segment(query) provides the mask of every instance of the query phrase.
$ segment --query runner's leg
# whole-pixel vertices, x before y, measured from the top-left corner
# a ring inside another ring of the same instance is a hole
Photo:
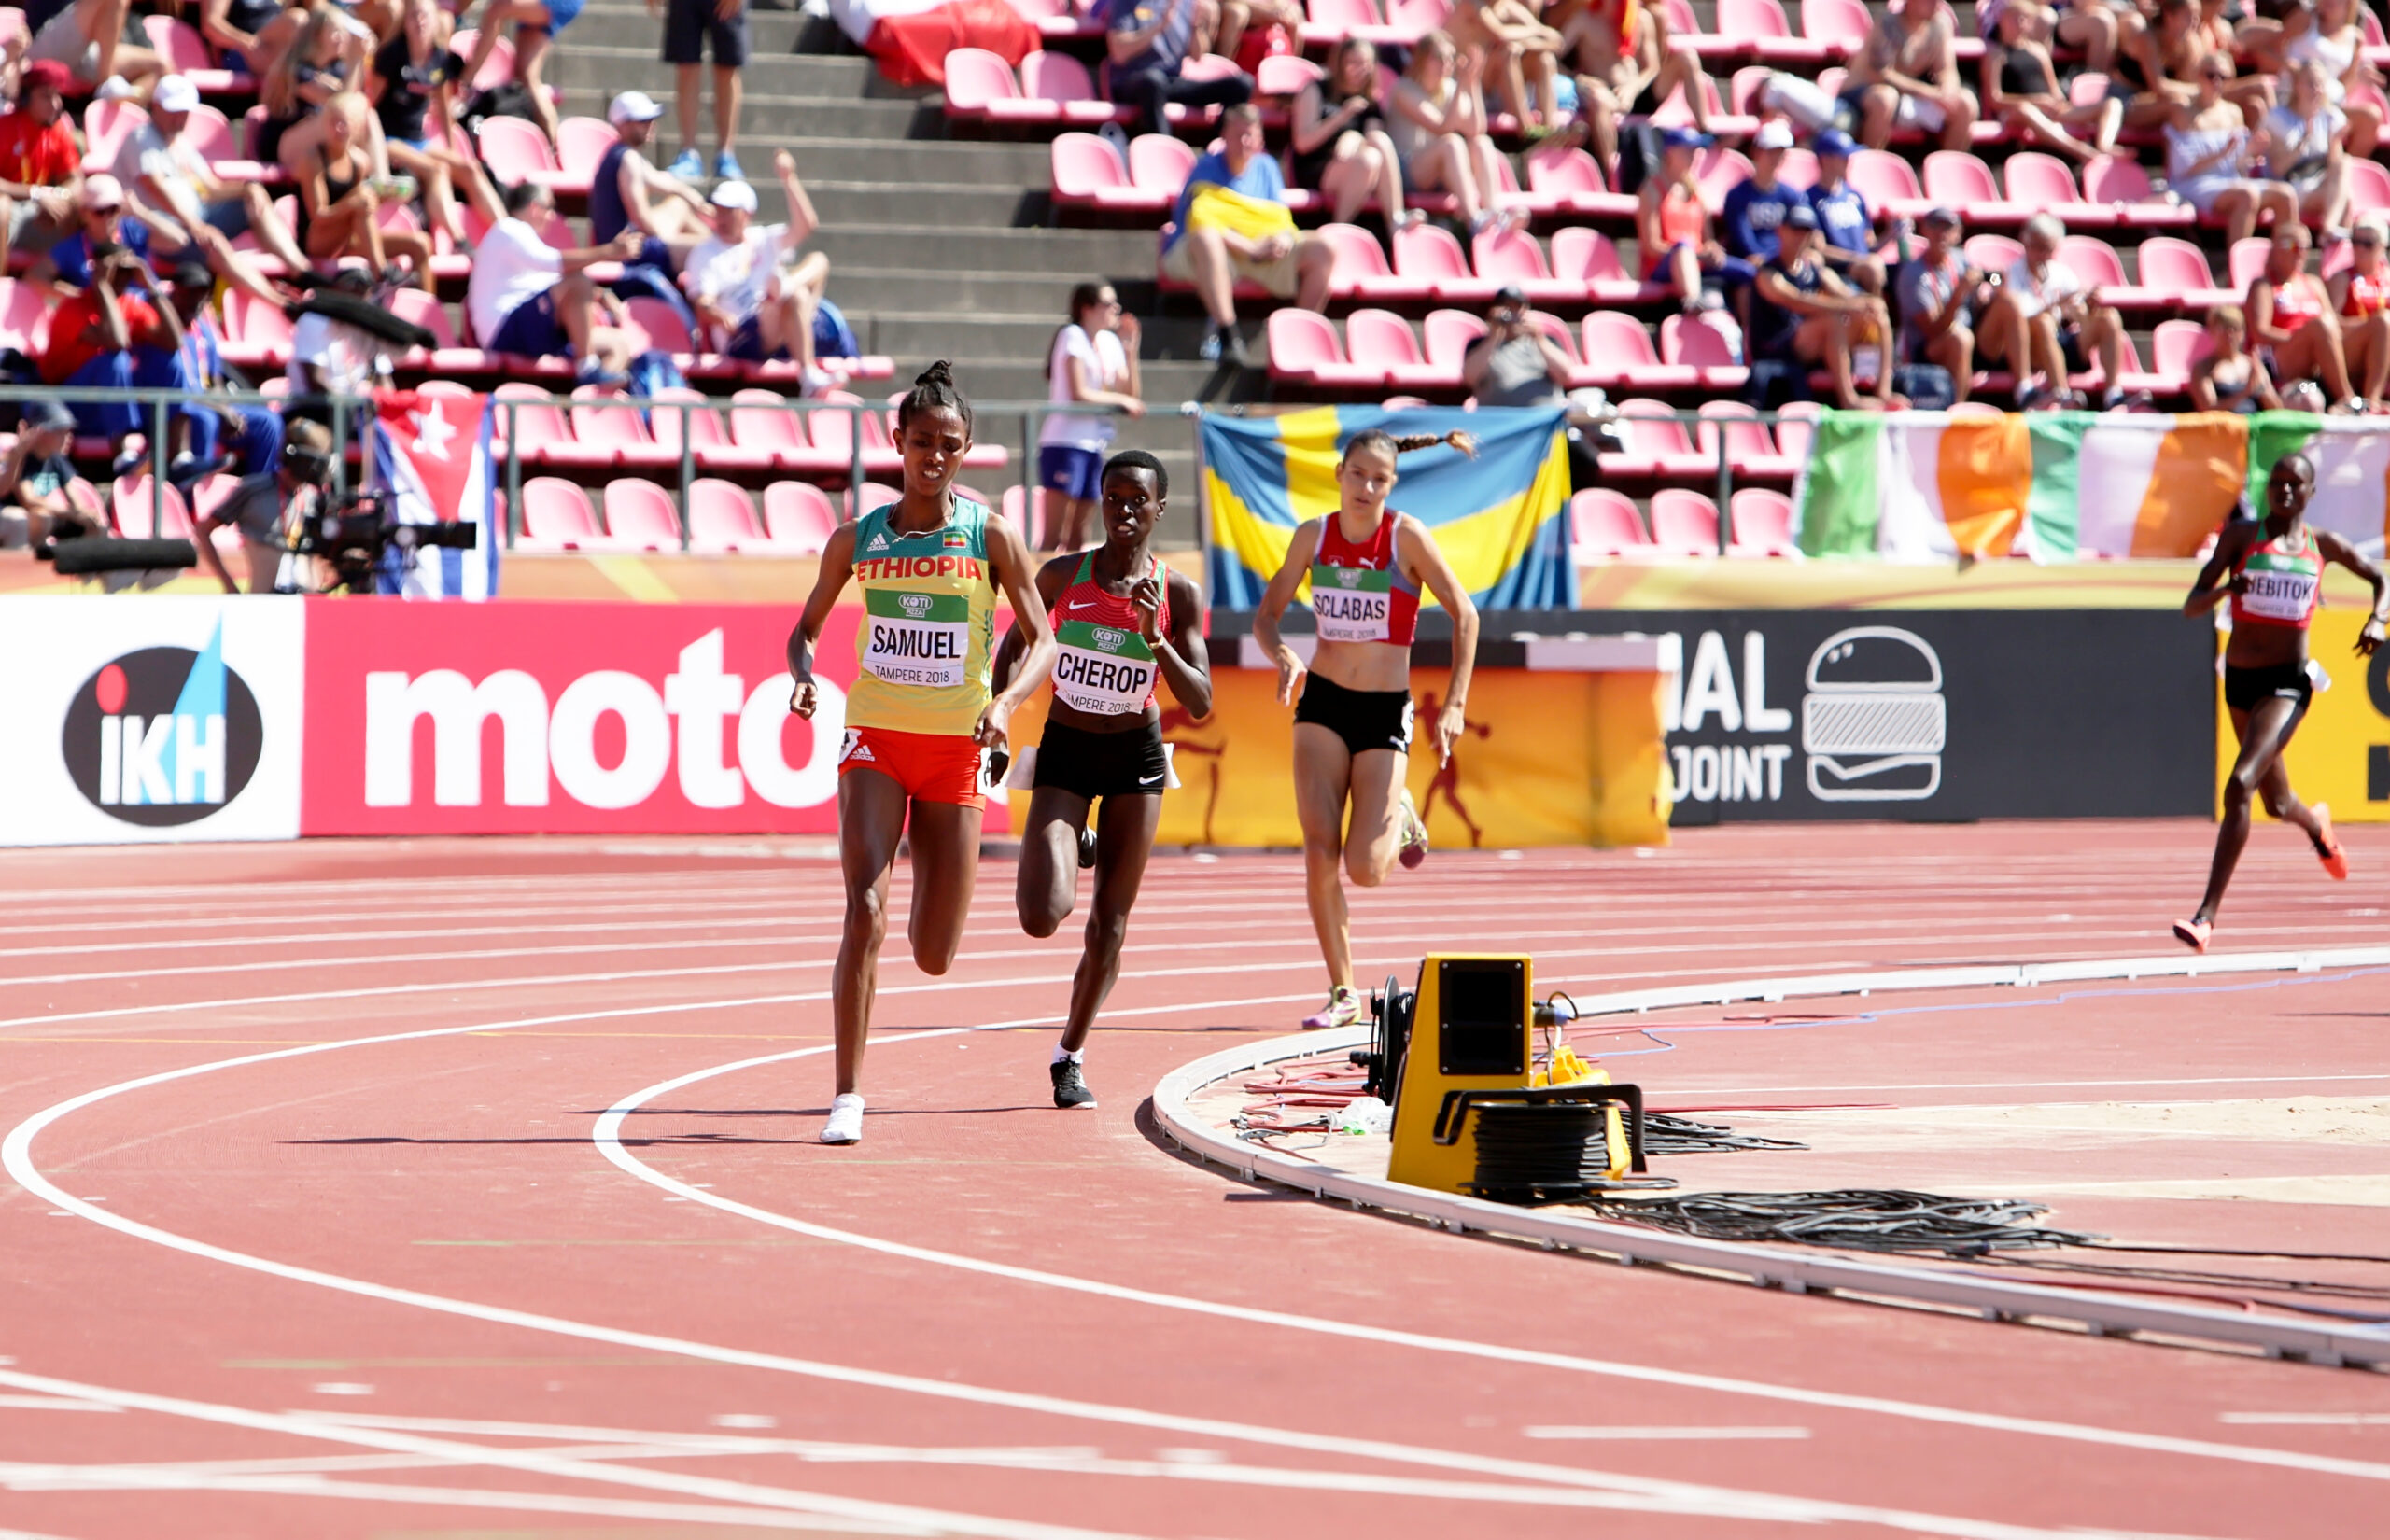
[[[914,879],[908,934],[915,964],[927,973],[940,976],[951,966],[966,921],[976,882],[983,809],[949,803],[917,801],[911,805],[910,851]]]
[[[1343,859],[1345,871],[1356,885],[1367,888],[1382,885],[1395,859],[1399,843],[1399,800],[1404,789],[1408,754],[1387,749],[1369,749],[1352,757],[1350,775],[1350,826],[1344,841]]]
[[[1354,758],[1338,734],[1314,722],[1298,722],[1294,725],[1293,763],[1297,809],[1303,834],[1307,904],[1319,939],[1332,988],[1352,987],[1348,911],[1342,886],[1344,812]]]
[[[1078,870],[1078,838],[1090,819],[1090,801],[1053,785],[1034,789],[1022,835],[1015,901],[1024,932],[1037,938],[1051,937],[1075,908]]]
[[[1097,822],[1097,860],[1091,905],[1083,953],[1074,978],[1069,1018],[1060,1045],[1075,1053],[1084,1048],[1092,1024],[1117,980],[1130,912],[1138,895],[1159,826],[1162,798],[1146,795],[1120,795],[1104,798]]]
[[[885,931],[885,907],[891,871],[903,830],[907,798],[901,783],[876,771],[858,769],[839,777],[840,862],[846,900],[841,940],[831,980],[836,1042],[835,1091],[842,1095],[857,1088],[876,987],[878,958]]]
[[[2260,701],[2252,711],[2230,713],[2242,749],[2223,789],[2222,808],[2209,883],[2195,919],[2213,921],[2248,838],[2252,818],[2249,804],[2277,761],[2301,713],[2297,702],[2280,696]]]

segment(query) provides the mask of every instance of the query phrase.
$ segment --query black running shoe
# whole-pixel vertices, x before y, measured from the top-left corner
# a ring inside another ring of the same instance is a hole
[[[1077,861],[1081,870],[1093,869],[1097,860],[1097,832],[1091,827],[1081,830],[1077,839]]]
[[[1080,1063],[1065,1058],[1050,1065],[1054,1101],[1057,1108],[1095,1107],[1098,1099],[1087,1085]]]

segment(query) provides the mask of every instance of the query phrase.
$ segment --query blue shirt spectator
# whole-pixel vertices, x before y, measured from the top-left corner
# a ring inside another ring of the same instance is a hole
[[[1726,192],[1722,212],[1721,243],[1729,254],[1758,263],[1773,259],[1779,249],[1778,231],[1792,207],[1808,205],[1802,192],[1778,181],[1778,172],[1792,142],[1791,131],[1782,119],[1772,119],[1762,126],[1752,140],[1753,175]]]
[[[1160,27],[1144,49],[1126,59],[1116,57],[1111,61],[1115,72],[1156,70],[1174,77],[1184,63],[1191,43],[1196,7],[1190,0],[1104,0],[1103,21],[1107,34],[1127,35],[1143,32],[1160,21]]]
[[[1167,111],[1174,105],[1191,110],[1238,105],[1250,100],[1254,87],[1253,77],[1241,72],[1203,80],[1182,79],[1181,72],[1191,47],[1197,0],[1102,0],[1112,101],[1132,110],[1138,132],[1171,133]]]
[[[84,231],[80,231],[50,248],[49,259],[60,281],[79,288],[88,287],[91,279],[89,238]],[[146,260],[150,259],[150,233],[147,225],[135,220],[119,218],[109,238],[115,240]]]
[[[1182,189],[1173,214],[1174,228],[1163,249],[1167,251],[1184,236],[1188,207],[1200,184],[1216,185],[1244,195],[1283,203],[1286,202],[1286,189],[1280,165],[1275,158],[1266,155],[1253,155],[1242,172],[1231,171],[1226,153],[1213,150],[1198,160]]]

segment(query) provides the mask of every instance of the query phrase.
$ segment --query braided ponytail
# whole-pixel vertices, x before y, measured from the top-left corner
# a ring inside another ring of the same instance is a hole
[[[974,416],[972,405],[955,381],[950,361],[939,358],[918,375],[912,389],[903,398],[896,409],[897,423],[900,432],[921,412],[935,410],[950,411],[960,417],[967,429],[973,426]]]
[[[1393,435],[1381,428],[1372,428],[1357,435],[1347,443],[1340,460],[1340,467],[1355,451],[1366,448],[1383,450],[1393,457],[1447,444],[1474,459],[1477,442],[1470,434],[1458,430],[1441,435]]]

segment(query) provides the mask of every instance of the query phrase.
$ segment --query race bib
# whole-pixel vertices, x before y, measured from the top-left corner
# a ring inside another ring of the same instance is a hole
[[[1154,684],[1157,665],[1152,651],[1142,636],[1132,630],[1092,623],[1065,620],[1058,630],[1058,655],[1052,674],[1055,697],[1075,709],[1097,715],[1125,715],[1142,711]]]
[[[1392,581],[1390,571],[1314,564],[1312,572],[1312,601],[1319,640],[1339,642],[1386,642],[1391,638]]]
[[[2241,599],[2242,610],[2252,618],[2288,623],[2303,622],[2312,612],[2322,577],[2316,564],[2308,558],[2275,558],[2262,553],[2252,556],[2243,569],[2248,585]]]
[[[867,671],[889,683],[935,687],[963,685],[968,647],[969,600],[965,595],[874,588],[866,591],[865,639],[860,665]]]

